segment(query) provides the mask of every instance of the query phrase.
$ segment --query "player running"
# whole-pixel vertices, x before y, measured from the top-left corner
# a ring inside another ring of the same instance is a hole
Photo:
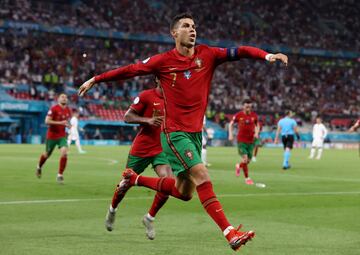
[[[252,111],[252,101],[249,99],[245,99],[243,103],[243,110],[235,114],[229,125],[229,140],[232,142],[234,138],[233,133],[233,126],[235,122],[238,126],[237,143],[238,148],[238,152],[242,159],[239,165],[238,162],[235,167],[235,172],[236,176],[240,176],[240,170],[243,169],[245,180],[246,185],[253,185],[254,183],[252,179],[248,175],[248,165],[250,162],[254,148],[254,144],[255,140],[259,137],[259,130],[258,117],[255,112]]]
[[[46,161],[51,155],[53,151],[57,145],[60,150],[60,158],[58,174],[56,179],[58,183],[63,184],[64,180],[63,175],[66,167],[67,159],[68,146],[67,144],[65,128],[69,126],[68,122],[71,115],[71,110],[67,105],[68,99],[66,94],[60,94],[58,98],[58,103],[50,108],[45,119],[45,123],[49,126],[48,129],[46,139],[46,148],[45,152],[41,155],[36,171],[36,176],[41,179],[42,171],[42,167]]]
[[[228,241],[231,248],[236,250],[254,237],[255,233],[251,231],[242,232],[232,226],[227,219],[221,205],[214,192],[208,171],[201,159],[201,135],[203,118],[208,101],[211,81],[216,67],[224,62],[238,60],[242,58],[250,58],[266,60],[272,62],[279,60],[287,65],[287,56],[280,54],[270,54],[258,48],[243,46],[236,48],[219,48],[202,45],[195,46],[196,36],[196,30],[193,18],[190,14],[185,13],[174,17],[170,26],[171,34],[175,41],[175,48],[167,52],[150,57],[140,62],[119,68],[96,76],[85,82],[79,89],[79,94],[83,95],[98,82],[128,79],[140,75],[155,74],[159,77],[165,101],[165,110],[164,131],[161,135],[163,149],[166,153],[176,178],[154,178],[138,175],[130,169],[125,170],[123,175],[130,185],[144,186],[184,200],[190,200],[195,189],[203,206],[203,207],[219,227]]]
[[[163,177],[172,176],[172,172],[168,161],[165,154],[162,150],[160,138],[161,126],[163,121],[164,111],[164,101],[161,89],[159,85],[159,81],[155,79],[157,84],[156,88],[143,91],[139,96],[135,98],[133,103],[126,113],[124,118],[125,122],[140,124],[140,130],[134,140],[128,156],[126,168],[131,168],[139,175],[151,164],[159,177]],[[126,193],[131,187],[128,181],[122,179],[115,190],[111,204],[106,216],[105,226],[108,231],[113,231],[117,207],[124,197]],[[155,230],[153,224],[156,214],[168,199],[169,195],[157,191],[150,209],[143,219],[143,223],[146,229],[146,235],[152,241],[155,237]]]
[[[70,126],[67,142],[69,148],[71,144],[73,140],[74,141],[78,151],[78,153],[83,154],[87,153],[81,148],[80,139],[78,128],[78,120],[79,114],[78,112],[74,110],[70,122]]]
[[[279,135],[281,133],[284,150],[283,169],[286,170],[290,168],[292,167],[289,163],[292,147],[293,149],[294,137],[295,133],[296,135],[298,140],[300,139],[300,135],[299,135],[296,121],[291,117],[294,115],[292,111],[286,111],[286,116],[278,121],[278,126],[275,138],[275,144],[277,144]]]
[[[312,159],[315,157],[316,149],[318,149],[318,153],[316,159],[319,160],[320,160],[322,154],[324,141],[326,137],[328,132],[326,128],[322,122],[322,118],[318,117],[316,119],[316,124],[314,124],[313,129],[313,139],[312,146],[309,158]]]

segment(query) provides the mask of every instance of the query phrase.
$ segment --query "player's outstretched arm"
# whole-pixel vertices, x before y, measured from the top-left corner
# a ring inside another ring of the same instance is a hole
[[[84,96],[87,92],[88,91],[96,84],[95,79],[95,77],[92,77],[92,78],[85,82],[81,85],[78,91],[78,95],[80,96]]]
[[[138,76],[146,75],[155,73],[161,64],[161,58],[162,60],[161,53],[150,58],[148,58],[135,64],[132,64],[114,69],[95,76],[87,81],[83,84],[81,86],[78,91],[79,96],[83,96],[89,90],[97,83],[109,81],[126,80]]]
[[[281,53],[278,53],[274,54],[268,54],[266,57],[266,59],[271,63],[275,63],[273,62],[279,61],[283,63],[287,66],[288,64],[288,59],[287,55]]]

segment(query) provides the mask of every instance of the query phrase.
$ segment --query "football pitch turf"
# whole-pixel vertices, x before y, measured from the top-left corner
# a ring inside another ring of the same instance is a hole
[[[154,255],[187,254],[234,254],[228,245],[218,228],[207,215],[199,202],[196,193],[190,202],[183,202],[171,197],[157,216],[155,223],[157,237],[153,241],[147,240],[141,221],[151,204],[154,192],[142,187],[135,187],[129,191],[118,210],[115,230],[109,233],[105,230],[104,219],[115,187],[125,164],[129,147],[125,146],[113,147],[84,147],[89,152],[81,156],[72,145],[65,176],[65,185],[58,185],[55,180],[58,166],[59,152],[55,151],[43,168],[43,176],[40,180],[35,177],[35,169],[40,153],[44,150],[44,145],[0,145],[0,255],[38,254],[64,254],[104,255],[102,254],[137,255],[150,254]],[[282,156],[282,149],[259,149],[258,162],[250,164],[250,174],[254,181],[266,184],[266,188],[245,185],[243,177],[235,177],[234,165],[238,158],[237,152],[235,148],[209,148],[208,159],[212,165],[209,170],[215,190],[231,223],[235,225],[242,223],[245,230],[256,230],[256,238],[240,250],[239,254],[266,255],[303,255],[338,254],[351,255],[360,254],[360,159],[358,150],[325,150],[321,161],[306,159],[310,151],[303,149],[295,149],[292,154],[291,163],[293,167],[288,171],[281,170]],[[145,171],[143,175],[154,175],[150,168]]]

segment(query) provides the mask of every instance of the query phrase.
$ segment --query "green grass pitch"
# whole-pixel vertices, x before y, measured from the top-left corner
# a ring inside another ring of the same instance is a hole
[[[0,255],[34,254],[38,255],[63,254],[100,255],[104,254],[137,255],[149,254],[153,255],[172,254],[234,254],[217,227],[207,215],[199,202],[196,193],[190,202],[184,202],[171,198],[158,214],[155,223],[157,235],[154,241],[147,240],[141,221],[151,204],[154,192],[142,187],[135,187],[129,191],[118,210],[116,226],[114,232],[106,232],[104,225],[104,218],[112,196],[114,188],[118,181],[127,157],[129,147],[85,147],[88,153],[80,156],[72,145],[65,176],[65,185],[59,185],[55,182],[58,165],[59,152],[56,150],[43,169],[43,177],[40,181],[34,175],[36,163],[45,146],[23,145],[0,145]],[[235,178],[234,165],[239,158],[235,148],[209,148],[208,159],[212,165],[209,169],[215,190],[231,223],[235,225],[242,223],[245,230],[254,229],[257,235],[254,240],[241,249],[239,254],[264,255],[325,255],[338,254],[351,255],[360,254],[360,163],[359,152],[355,150],[325,150],[321,160],[307,160],[309,150],[294,149],[291,160],[292,169],[288,171],[281,170],[282,149],[259,149],[258,162],[250,164],[250,174],[254,181],[267,184],[265,189],[245,185],[243,177]],[[153,175],[152,169],[146,169],[144,175]]]

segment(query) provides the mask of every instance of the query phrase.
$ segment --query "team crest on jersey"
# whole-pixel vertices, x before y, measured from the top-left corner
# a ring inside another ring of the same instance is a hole
[[[184,155],[185,153],[185,156],[191,160],[193,160],[193,152],[190,150],[185,150]]]
[[[191,76],[191,71],[189,70],[185,71],[184,74],[185,78],[189,80]]]
[[[197,57],[195,60],[195,64],[196,64],[198,68],[201,68],[203,64],[203,63],[202,59],[201,59]]]

